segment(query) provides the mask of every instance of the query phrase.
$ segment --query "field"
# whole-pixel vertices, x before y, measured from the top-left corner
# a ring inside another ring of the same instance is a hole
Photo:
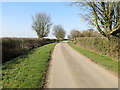
[[[109,70],[116,74],[118,73],[118,61],[113,60],[110,58],[106,56],[101,55],[97,53],[95,53],[86,49],[84,49],[76,45],[71,42],[67,43],[73,48],[84,55],[91,59],[93,61],[103,66]]]
[[[3,72],[2,70],[3,75],[2,78],[2,82],[3,88],[42,88],[45,82],[44,82],[45,80],[46,72],[48,68],[48,64],[51,57],[51,53],[54,48],[54,47],[56,43],[51,43],[53,44],[48,44],[32,50],[29,52],[16,58],[9,61],[3,64],[2,68]]]

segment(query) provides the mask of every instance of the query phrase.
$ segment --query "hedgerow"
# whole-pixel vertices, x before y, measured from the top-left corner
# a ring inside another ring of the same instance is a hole
[[[109,56],[115,59],[119,59],[119,48],[120,40],[113,40],[115,39],[111,40],[111,41],[106,38],[91,37],[79,37],[81,38],[77,38],[77,44],[84,48],[85,48],[89,50],[91,50],[95,52],[100,53],[100,54]]]
[[[18,56],[23,54],[28,51],[34,48],[36,48],[46,44],[56,42],[56,39],[46,39],[32,38],[2,38],[2,63],[3,63]]]

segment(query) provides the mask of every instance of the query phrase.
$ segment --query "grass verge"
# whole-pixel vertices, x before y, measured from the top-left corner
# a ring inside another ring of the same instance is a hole
[[[41,47],[35,49],[29,52],[25,55],[23,55],[12,60],[5,63],[2,67],[3,71],[1,72],[3,73],[2,82],[3,88],[41,88],[43,87],[45,82],[44,82],[45,80],[46,72],[48,68],[49,61],[51,56],[51,53],[55,45],[55,43],[51,43],[53,44],[48,44]]]
[[[103,66],[109,70],[110,70],[116,74],[118,74],[118,61],[113,60],[110,58],[106,56],[101,55],[97,53],[95,53],[91,51],[81,48],[80,47],[76,45],[71,42],[68,42],[69,45],[76,50],[89,58],[93,61]]]

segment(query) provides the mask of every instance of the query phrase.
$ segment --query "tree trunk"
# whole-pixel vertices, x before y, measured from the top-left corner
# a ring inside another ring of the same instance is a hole
[[[77,42],[77,40],[75,36],[74,41],[73,43],[76,44]]]
[[[37,34],[38,38],[42,38],[42,37],[38,32]]]

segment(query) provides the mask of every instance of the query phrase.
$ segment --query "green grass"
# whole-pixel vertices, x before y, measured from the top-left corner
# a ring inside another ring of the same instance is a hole
[[[89,58],[93,61],[103,66],[108,69],[117,74],[118,72],[118,61],[113,60],[110,58],[106,56],[101,55],[97,53],[95,53],[91,51],[81,48],[79,47],[81,46],[78,46],[72,43],[73,42],[68,42],[69,45],[76,50]]]
[[[35,49],[29,52],[25,55],[23,55],[12,60],[4,64],[2,68],[4,70],[2,71],[3,75],[2,82],[3,88],[42,88],[45,82],[44,82],[45,80],[46,72],[48,68],[48,64],[51,56],[51,53],[55,45],[55,43],[51,43],[53,44],[48,44],[41,47]]]

